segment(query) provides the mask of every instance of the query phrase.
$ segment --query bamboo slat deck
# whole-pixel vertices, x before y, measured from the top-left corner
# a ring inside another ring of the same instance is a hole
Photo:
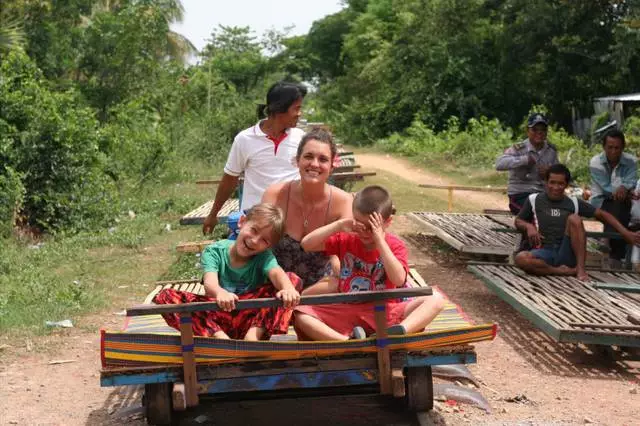
[[[183,216],[180,220],[180,225],[196,225],[203,224],[204,220],[211,210],[213,204],[213,200],[211,200]],[[228,199],[225,203],[217,216],[218,222],[223,224],[227,222],[228,215],[239,210],[239,199]]]
[[[201,279],[189,279],[185,280],[178,280],[170,282],[157,282],[156,287],[145,299],[144,304],[150,304],[157,293],[166,288],[172,288],[176,290],[186,291],[200,295],[204,295],[204,287],[201,283]],[[407,285],[410,287],[428,287],[428,285],[420,275],[414,268],[410,268]]]
[[[547,334],[559,342],[568,342],[627,347],[640,347],[640,328],[629,320],[630,314],[640,313],[640,294],[598,288],[598,283],[625,283],[629,285],[640,283],[640,274],[628,272],[607,272],[595,270],[588,270],[591,282],[581,282],[574,277],[556,276],[532,276],[511,265],[485,264],[469,265],[470,270],[480,278],[496,294]]]
[[[414,212],[408,215],[421,224],[422,224],[444,241],[460,252],[476,254],[511,255],[515,250],[518,234],[510,234],[493,231],[492,228],[508,226],[503,218],[496,219],[492,216],[480,214],[452,213]]]

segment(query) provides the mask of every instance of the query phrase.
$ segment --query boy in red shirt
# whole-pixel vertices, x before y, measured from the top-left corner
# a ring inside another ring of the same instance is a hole
[[[328,255],[337,255],[341,263],[340,276],[323,280],[305,290],[304,295],[341,292],[342,293],[391,289],[405,286],[408,272],[406,247],[398,237],[385,231],[390,224],[393,209],[391,197],[385,189],[379,186],[368,186],[356,194],[353,203],[353,218],[339,220],[311,232],[302,239],[301,244],[306,251],[323,251]],[[353,303],[349,304],[297,306],[295,322],[299,337],[314,340],[346,340],[350,338],[364,338],[375,330],[374,303]],[[387,318],[390,325],[388,334],[400,334],[420,332],[434,319],[444,306],[444,300],[437,295],[414,298],[409,301],[388,301],[387,306]]]

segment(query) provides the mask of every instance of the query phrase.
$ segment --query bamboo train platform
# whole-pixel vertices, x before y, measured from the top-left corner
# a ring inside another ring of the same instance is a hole
[[[513,253],[519,241],[519,235],[494,231],[493,229],[507,226],[513,228],[513,219],[502,215],[490,215],[482,214],[460,213],[413,212],[407,215],[449,245],[462,253],[480,255],[495,255],[508,256]]]
[[[214,200],[211,200],[183,216],[180,220],[180,225],[198,225],[203,224],[205,219],[210,212],[213,205]],[[218,219],[218,223],[222,224],[226,223],[229,215],[234,212],[239,211],[239,199],[228,199],[218,213],[217,217]]]
[[[566,276],[535,276],[527,274],[515,266],[500,264],[487,264],[478,263],[467,266],[469,270],[481,279],[488,288],[557,342],[578,343],[608,346],[617,346],[623,348],[640,347],[640,295],[634,290],[640,281],[640,273],[612,271],[593,269],[587,269],[591,281],[583,282],[574,277]]]
[[[424,332],[402,335],[388,335],[384,301],[388,299],[427,295],[439,292],[446,297],[439,289],[429,287],[415,270],[410,271],[410,287],[386,291],[307,296],[302,297],[301,304],[320,304],[368,301],[375,304],[376,336],[342,342],[334,341],[301,342],[288,340],[251,342],[194,336],[191,326],[191,312],[219,309],[215,301],[176,305],[151,305],[155,295],[165,287],[202,294],[205,290],[198,280],[182,280],[159,283],[147,297],[144,304],[128,309],[124,328],[118,331],[102,330],[100,349],[102,365],[100,376],[101,386],[145,386],[143,402],[145,415],[149,424],[173,424],[175,411],[182,411],[199,404],[201,395],[211,395],[221,398],[250,396],[260,392],[276,397],[284,392],[295,391],[298,396],[321,389],[332,390],[341,394],[367,391],[404,399],[410,411],[425,411],[433,408],[433,390],[432,367],[440,365],[475,363],[477,357],[472,343],[494,339],[497,329],[494,323],[475,325],[460,307],[447,300],[445,308]],[[238,302],[237,309],[277,306],[282,303],[276,299],[249,299]],[[159,313],[179,312],[181,316],[180,331],[168,327]]]

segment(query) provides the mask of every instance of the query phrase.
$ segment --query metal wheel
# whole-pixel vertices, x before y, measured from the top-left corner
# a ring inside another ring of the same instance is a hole
[[[145,384],[145,391],[143,399],[143,403],[145,410],[145,416],[149,424],[154,425],[171,425],[173,420],[172,397],[172,383],[154,383],[154,384]]]
[[[433,409],[433,391],[432,370],[430,366],[424,367],[407,367],[405,375],[406,391],[406,399],[409,409],[413,411],[428,411]]]

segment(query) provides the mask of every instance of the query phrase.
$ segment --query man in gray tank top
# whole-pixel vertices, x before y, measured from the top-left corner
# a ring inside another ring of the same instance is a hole
[[[543,192],[543,178],[548,167],[559,162],[556,147],[547,140],[548,120],[542,113],[533,113],[527,120],[527,139],[508,148],[496,159],[496,170],[509,172],[507,191],[509,200],[509,208],[514,215],[519,213],[527,197],[533,193]]]
[[[602,222],[609,225],[631,244],[640,244],[640,232],[635,233],[628,230],[612,215],[583,201],[565,196],[565,190],[571,181],[571,175],[567,167],[561,164],[550,166],[545,175],[545,192],[537,194],[531,194],[526,200],[522,209],[515,220],[515,227],[523,232],[532,248],[531,250],[519,252],[515,258],[516,265],[528,273],[535,275],[574,275],[581,280],[589,280],[585,269],[586,247],[586,236],[581,217],[593,217]]]

